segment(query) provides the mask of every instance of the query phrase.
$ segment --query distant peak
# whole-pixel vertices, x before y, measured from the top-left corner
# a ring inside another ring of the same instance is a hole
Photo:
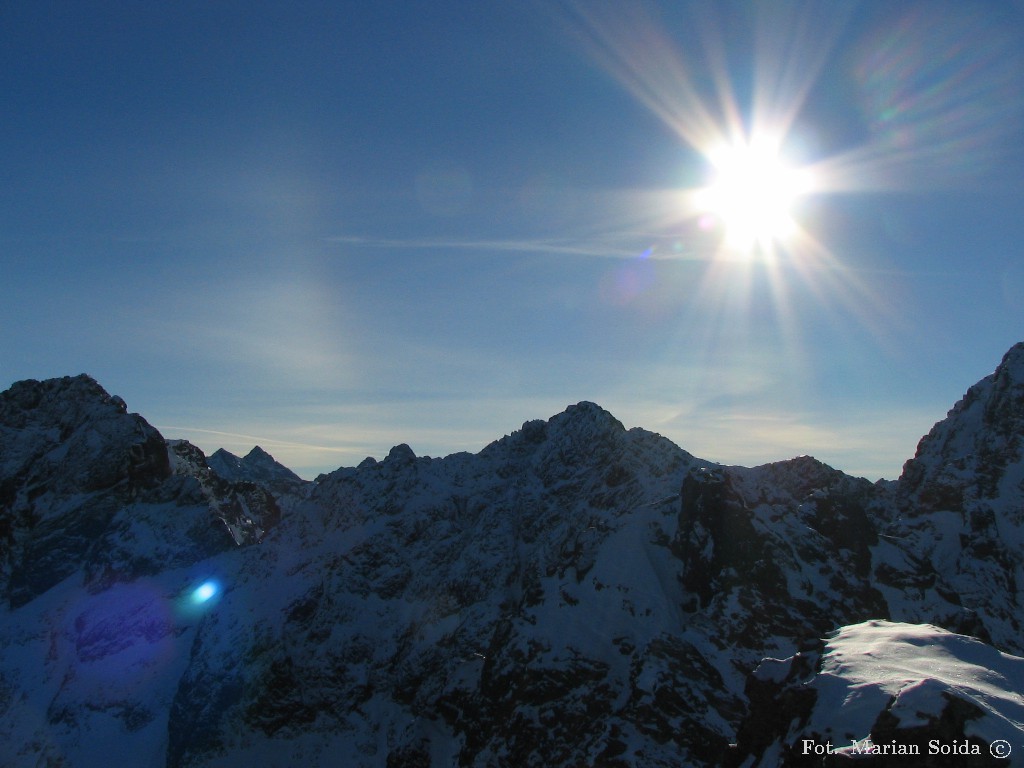
[[[569,405],[566,409],[565,413],[594,414],[606,414],[611,415],[606,410],[599,405],[591,401],[580,401],[574,405]]]
[[[410,462],[416,458],[415,453],[408,444],[402,443],[391,448],[384,462],[393,463],[405,463]]]
[[[216,450],[207,460],[210,467],[225,479],[232,480],[289,481],[301,481],[299,477],[259,446],[254,446],[243,459],[222,448]]]
[[[626,430],[621,422],[608,411],[597,404],[589,401],[581,401],[576,404],[568,406],[564,412],[550,419],[552,424],[557,422],[575,424],[588,424],[597,425],[622,431]]]
[[[265,475],[269,473],[282,479],[294,480],[299,481],[300,477],[278,461],[270,454],[257,444],[241,461],[241,465],[250,469],[258,475]]]
[[[949,507],[957,507],[961,502],[956,499],[968,477],[973,477],[978,488],[971,492],[994,493],[1004,473],[1024,464],[1024,450],[1018,438],[1024,430],[1024,343],[1017,343],[1010,348],[995,371],[971,386],[942,421],[936,423],[927,435],[921,439],[914,457],[905,464],[901,479],[902,486],[908,494],[921,492]]]
[[[806,475],[832,475],[840,472],[829,465],[809,455],[800,455],[793,458],[771,462],[761,466],[761,468],[770,468],[778,471]]]
[[[106,391],[95,379],[87,374],[82,373],[76,376],[67,376],[43,380],[27,379],[16,382],[3,394],[19,399],[29,393],[65,395],[71,393],[80,394],[101,399],[109,399],[110,395]]]
[[[1018,342],[1007,351],[995,372],[995,376],[1009,378],[1011,381],[1024,383],[1024,342]]]
[[[246,460],[267,460],[276,461],[272,456],[258,445],[255,445],[245,457]]]
[[[105,413],[109,416],[111,411],[115,411],[118,416],[127,415],[127,405],[123,399],[115,395],[111,395],[92,377],[85,373],[74,376],[67,376],[43,380],[27,379],[16,382],[0,394],[0,410],[6,419],[15,419],[14,413],[20,413],[22,418],[28,418],[37,409],[55,409],[65,413],[65,419],[77,419],[88,410],[95,416]],[[71,416],[72,412],[80,416]]]

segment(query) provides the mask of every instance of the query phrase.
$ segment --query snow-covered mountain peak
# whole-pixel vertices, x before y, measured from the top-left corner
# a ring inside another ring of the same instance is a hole
[[[1024,342],[1018,342],[1011,347],[1005,354],[1000,364],[999,369],[1004,371],[1009,377],[1018,382],[1024,382]]]
[[[209,456],[206,463],[223,478],[232,481],[246,481],[285,484],[300,484],[304,482],[291,470],[287,468],[261,447],[257,445],[244,457],[239,457],[223,449],[219,449]]]
[[[28,379],[15,382],[6,390],[0,393],[0,403],[3,403],[8,419],[13,412],[5,409],[15,406],[25,412],[40,410],[44,412],[56,410],[66,413],[99,405],[114,404],[117,410],[124,411],[122,398],[110,395],[91,375],[83,373],[75,376],[66,376],[43,380]]]
[[[386,464],[399,466],[412,463],[416,458],[416,454],[408,444],[403,443],[394,446],[390,449],[384,460]]]
[[[916,494],[927,509],[945,504],[958,504],[943,489],[949,486],[973,485],[973,492],[986,496],[997,492],[1000,481],[1009,473],[1011,483],[1019,482],[1024,466],[1024,343],[1018,343],[1008,351],[995,371],[968,389],[965,395],[919,443],[915,457],[906,463],[901,479],[904,493]]]
[[[48,414],[51,420],[63,419],[73,421],[82,410],[111,405],[120,412],[125,411],[123,400],[111,396],[90,376],[84,373],[76,376],[69,376],[41,381],[30,379],[16,382],[7,390],[0,394],[0,409],[6,425],[15,426],[27,424],[32,415]]]
[[[22,380],[0,395],[0,527],[6,534],[0,544],[0,589],[14,606],[32,599],[78,569],[86,557],[94,535],[103,530],[120,507],[166,480],[172,474],[163,437],[138,414],[129,414],[123,400],[109,395],[94,379],[84,375],[40,381]]]
[[[71,493],[104,489],[124,481],[137,486],[151,485],[167,477],[170,472],[162,437],[139,414],[129,414],[123,399],[108,394],[93,378],[83,375],[42,381],[28,380],[17,382],[0,395],[0,472],[41,482],[45,479],[47,493]]]
[[[574,432],[582,437],[603,433],[617,433],[626,431],[624,427],[611,413],[595,403],[588,401],[582,401],[576,404],[568,406],[563,412],[552,417],[549,421],[549,429],[555,432]]]
[[[812,494],[823,492],[843,481],[852,479],[848,475],[811,456],[805,455],[766,464],[742,473],[756,475],[761,483],[784,489],[796,500],[802,500]]]
[[[572,468],[576,471],[610,471],[624,479],[627,475],[621,474],[623,464],[648,463],[673,464],[677,468],[696,459],[660,435],[638,428],[626,430],[620,421],[605,409],[591,402],[584,401],[571,406],[546,420],[531,420],[522,424],[521,428],[489,444],[479,454],[482,458],[510,466],[530,466],[543,477]]]

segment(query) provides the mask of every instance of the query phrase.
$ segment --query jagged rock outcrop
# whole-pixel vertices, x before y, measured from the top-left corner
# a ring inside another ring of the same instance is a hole
[[[881,571],[879,580],[897,590],[900,607],[893,617],[909,621],[928,621],[991,640],[1000,648],[1024,654],[1024,609],[1021,579],[1024,572],[1024,344],[1017,344],[1007,352],[996,371],[971,387],[960,402],[921,440],[914,458],[907,462],[898,484],[899,519],[890,526],[876,556]]]
[[[231,546],[259,540],[281,515],[275,500],[265,488],[250,482],[229,483],[210,471],[201,452],[181,440],[168,445],[160,434],[139,415],[128,413],[123,399],[110,395],[88,375],[43,381],[22,381],[0,395],[0,548],[5,596],[17,608],[81,569],[90,588],[100,589],[116,580],[154,573],[176,563],[202,559]]]
[[[677,532],[670,546],[682,565],[680,580],[689,597],[684,600],[685,609],[718,625],[720,646],[734,648],[737,661],[756,663],[740,649],[748,649],[754,655],[792,646],[794,637],[815,637],[837,625],[889,614],[884,598],[872,585],[870,548],[877,540],[872,515],[881,515],[887,494],[865,480],[851,478],[807,456],[757,468],[700,468],[687,474],[682,486]]]
[[[280,522],[281,511],[276,498],[270,490],[279,475],[258,470],[253,474],[264,478],[264,483],[242,479],[246,471],[240,466],[226,478],[212,468],[200,449],[183,440],[168,442],[168,449],[175,475],[193,479],[214,517],[222,522],[236,544],[242,545],[261,541],[268,530]],[[256,460],[263,463],[263,456],[276,465],[273,458],[261,451]],[[287,485],[289,489],[303,484],[296,476],[297,483]],[[183,493],[195,493],[192,487],[183,488]]]
[[[998,498],[1003,506],[1016,507],[1017,514],[1011,521],[1019,525],[1024,518],[1024,510],[1019,503],[1024,496],[1021,484],[1024,461],[1024,343],[1018,343],[1008,351],[994,373],[975,384],[941,421],[920,441],[915,457],[906,463],[900,482],[900,503],[905,514],[914,516],[946,511],[955,511],[967,515]]]
[[[248,483],[256,485],[272,493],[274,498],[282,508],[290,508],[303,499],[311,486],[309,482],[302,479],[259,446],[255,446],[245,457],[238,457],[223,449],[219,449],[205,459],[207,467],[224,480],[234,483]]]
[[[82,375],[40,382],[32,380],[18,382],[0,396],[0,562],[3,566],[3,592],[13,606],[24,604],[77,570],[87,559],[97,540],[121,509],[171,475],[162,437],[140,415],[129,414],[122,399],[109,396],[90,376]]]

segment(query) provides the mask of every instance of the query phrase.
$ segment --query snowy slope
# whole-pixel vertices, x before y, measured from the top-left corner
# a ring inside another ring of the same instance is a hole
[[[920,442],[916,456],[906,464],[898,486],[899,517],[887,530],[886,545],[876,553],[880,563],[899,571],[880,580],[891,584],[890,598],[894,618],[911,621],[930,621],[991,640],[1000,648],[1024,655],[1024,608],[1020,586],[1024,584],[1024,344],[1017,344],[1007,352],[997,370],[970,388],[961,401]],[[916,572],[923,575],[912,577],[909,583],[905,575]]]

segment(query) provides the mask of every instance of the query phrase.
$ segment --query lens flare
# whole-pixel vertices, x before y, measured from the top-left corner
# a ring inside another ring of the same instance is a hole
[[[192,602],[197,605],[205,603],[214,597],[219,591],[219,587],[215,581],[208,580],[197,587],[192,593]]]

